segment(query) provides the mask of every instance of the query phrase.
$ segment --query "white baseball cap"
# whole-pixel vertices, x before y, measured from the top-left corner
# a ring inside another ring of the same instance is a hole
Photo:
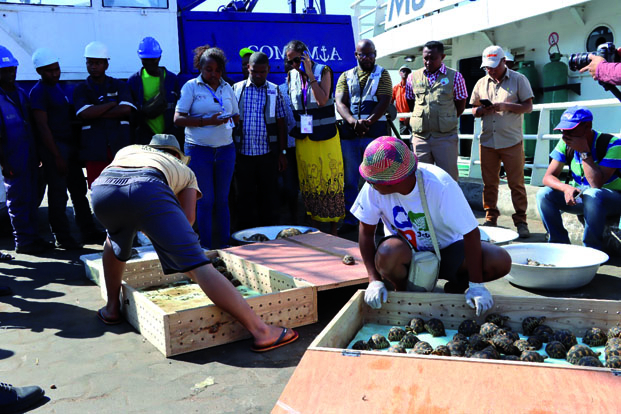
[[[493,45],[488,47],[483,51],[481,68],[488,67],[494,68],[497,67],[501,60],[505,58],[505,54],[503,50],[500,46]]]

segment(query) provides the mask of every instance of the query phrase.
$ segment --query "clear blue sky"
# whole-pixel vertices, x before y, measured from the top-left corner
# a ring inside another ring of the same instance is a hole
[[[287,0],[259,0],[253,12],[266,13],[289,13],[289,6]],[[352,15],[353,11],[349,6],[352,2],[352,0],[325,0],[326,6],[326,10],[328,14],[341,14]],[[201,11],[216,11],[219,6],[228,4],[229,0],[207,0],[194,10]],[[297,0],[296,5],[296,9],[297,13],[301,13],[305,3],[305,0]],[[318,7],[320,1],[316,1],[315,7]]]

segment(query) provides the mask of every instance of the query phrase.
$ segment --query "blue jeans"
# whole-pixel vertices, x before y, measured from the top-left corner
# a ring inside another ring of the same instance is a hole
[[[562,224],[561,212],[584,215],[585,227],[583,238],[583,245],[601,250],[603,243],[603,235],[607,216],[621,214],[621,192],[607,189],[590,188],[585,190],[582,195],[583,202],[574,206],[566,205],[564,193],[544,186],[537,194],[537,206],[544,225],[549,234],[549,243],[570,243],[568,233]]]
[[[357,138],[353,139],[341,139],[341,145],[343,158],[344,172],[344,190],[346,215],[344,221],[345,224],[357,225],[358,221],[350,212],[358,194],[359,189],[358,185],[360,177],[359,170],[360,163],[362,162],[364,152],[366,148],[375,138]]]
[[[230,236],[230,214],[228,202],[230,189],[235,165],[235,148],[233,143],[219,147],[210,147],[191,144],[185,142],[185,154],[191,157],[189,166],[195,173],[202,196],[197,202],[197,224],[201,246],[208,249],[228,247]],[[218,246],[212,242],[212,214],[215,209],[215,215],[214,220],[217,224]]]

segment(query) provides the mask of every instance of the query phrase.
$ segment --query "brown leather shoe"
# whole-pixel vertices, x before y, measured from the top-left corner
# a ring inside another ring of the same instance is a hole
[[[520,238],[529,238],[530,236],[530,231],[529,231],[527,223],[518,223],[516,226],[519,237]]]

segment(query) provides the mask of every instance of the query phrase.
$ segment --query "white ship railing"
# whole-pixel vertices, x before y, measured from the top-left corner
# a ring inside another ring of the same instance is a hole
[[[549,156],[550,150],[549,141],[561,139],[562,135],[551,133],[550,126],[550,114],[552,110],[563,110],[567,108],[578,104],[588,108],[621,107],[621,102],[614,98],[608,99],[590,100],[575,102],[568,102],[537,104],[533,104],[533,112],[538,111],[540,112],[537,134],[524,134],[524,140],[535,140],[535,146],[534,159],[532,163],[526,163],[525,168],[532,170],[530,184],[534,186],[543,186],[542,180],[549,163]],[[479,154],[479,143],[482,127],[481,118],[475,118],[473,134],[459,134],[459,140],[472,140],[470,159],[466,161],[469,165],[469,171],[468,176],[472,178],[481,178],[481,172]],[[398,113],[394,122],[398,130],[398,118],[409,118],[411,113]],[[469,107],[462,113],[462,117],[467,116],[473,116]],[[405,135],[401,137],[409,140],[412,136]]]

